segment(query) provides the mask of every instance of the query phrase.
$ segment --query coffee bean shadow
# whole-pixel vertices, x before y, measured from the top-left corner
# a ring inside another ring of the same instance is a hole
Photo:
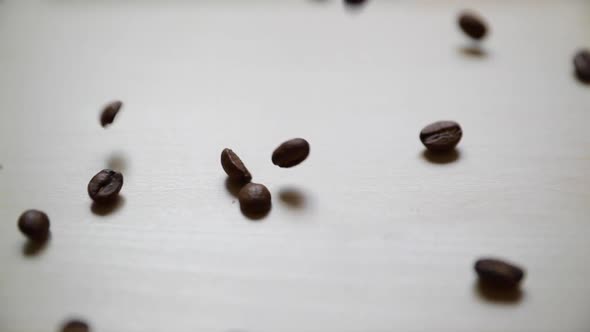
[[[240,209],[243,215],[247,218],[253,221],[260,221],[266,218],[269,214],[272,209],[272,206],[268,211],[262,212],[252,212],[246,211],[240,207]]]
[[[118,195],[116,199],[111,202],[100,203],[94,202],[91,205],[91,209],[92,213],[98,216],[102,216],[103,217],[114,213],[121,209],[126,203],[126,199],[122,195]]]
[[[48,233],[47,237],[44,239],[36,241],[33,241],[29,240],[24,243],[21,250],[23,255],[28,257],[32,257],[36,256],[40,254],[46,249],[49,244],[51,240],[51,233]]]
[[[303,191],[295,187],[286,187],[279,191],[279,200],[290,208],[295,209],[303,209],[307,204],[307,197]]]
[[[433,152],[429,150],[425,149],[422,154],[422,158],[426,160],[431,163],[438,164],[445,164],[452,163],[458,160],[461,156],[461,152],[456,149],[451,150],[453,151],[443,152]]]
[[[488,56],[488,53],[481,45],[477,44],[469,44],[471,45],[466,45],[459,47],[459,51],[464,55],[475,58],[483,58]]]
[[[116,153],[111,154],[107,160],[107,168],[110,169],[120,172],[123,172],[127,170],[129,165],[128,160],[124,154],[118,152],[114,152]]]
[[[574,76],[578,81],[580,83],[583,85],[590,86],[590,79],[588,78],[583,77],[578,71],[574,70],[573,74]]]
[[[474,285],[474,289],[477,295],[482,299],[486,301],[501,304],[518,304],[522,300],[524,296],[524,292],[519,288],[512,288],[514,289],[500,287],[480,280],[477,280]]]

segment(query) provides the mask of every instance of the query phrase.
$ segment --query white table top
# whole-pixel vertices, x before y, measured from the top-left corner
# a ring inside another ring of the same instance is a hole
[[[0,332],[54,332],[67,317],[83,317],[99,332],[235,332],[366,331],[443,332],[587,332],[590,328],[590,133],[590,87],[573,79],[572,57],[580,47],[590,47],[590,2],[584,0],[502,1],[371,1],[358,13],[346,9],[340,1],[268,0],[136,1],[95,0],[1,0],[0,15]],[[243,216],[235,199],[227,190],[218,155],[227,146],[240,155],[258,182],[266,184],[273,194],[273,210],[264,220],[252,221]],[[527,268],[520,299],[499,302],[482,296],[475,285],[474,260],[485,255],[500,256]],[[442,164],[426,160],[417,134],[424,125],[443,118],[461,122],[464,132],[457,160]],[[113,211],[93,211],[85,189],[90,177],[106,166],[124,172],[123,203]],[[484,44],[486,55],[478,58],[460,52],[467,43],[454,22],[459,9],[474,8],[487,18],[493,31]],[[46,211],[51,219],[52,240],[35,254],[25,252],[26,241],[15,226],[19,214],[30,207]],[[304,136],[313,148],[308,160],[293,169],[280,169],[269,162],[273,149],[285,139]],[[97,123],[100,106],[116,98],[126,105],[111,127],[104,129]]]

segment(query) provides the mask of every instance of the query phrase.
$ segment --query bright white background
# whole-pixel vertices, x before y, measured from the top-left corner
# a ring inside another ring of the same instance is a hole
[[[86,318],[98,332],[204,331],[225,332],[376,331],[435,332],[587,332],[590,328],[590,153],[590,87],[573,79],[571,60],[577,49],[590,46],[590,1],[434,1],[372,0],[361,12],[348,11],[340,1],[252,0],[164,1],[0,0],[0,317],[0,332],[52,332],[71,315]],[[258,181],[267,185],[273,194],[273,211],[262,221],[247,220],[228,191],[218,157],[225,146],[236,150]],[[485,255],[505,257],[528,269],[519,301],[493,302],[479,295],[472,267],[475,258]],[[460,121],[465,132],[457,161],[441,164],[426,160],[417,134],[424,125],[443,118]],[[107,165],[124,172],[123,202],[109,214],[94,213],[85,189],[90,178]],[[30,256],[23,251],[26,241],[15,226],[19,214],[30,207],[46,211],[51,218],[52,240],[42,251]],[[484,44],[486,55],[478,58],[460,52],[467,42],[456,26],[456,13],[466,7],[478,10],[489,20],[492,32]],[[293,169],[279,169],[269,161],[273,149],[287,138],[306,137],[313,150],[307,161]],[[113,125],[105,131],[98,123],[99,108],[114,98],[126,103]]]

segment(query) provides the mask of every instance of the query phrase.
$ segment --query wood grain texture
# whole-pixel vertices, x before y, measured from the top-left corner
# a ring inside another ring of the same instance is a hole
[[[212,331],[216,332],[327,331],[484,332],[587,332],[590,328],[589,240],[590,228],[590,88],[573,79],[572,57],[581,46],[590,47],[590,3],[586,1],[370,1],[360,13],[344,9],[340,1],[139,1],[7,0],[0,3],[0,261],[0,332],[54,331],[65,318],[84,317],[99,332]],[[218,157],[224,147],[234,148],[258,182],[266,184],[273,196],[273,209],[267,218],[253,223],[241,214],[235,197],[228,191]],[[482,298],[475,286],[474,260],[483,255],[501,256],[527,267],[521,299],[506,304]],[[465,131],[456,160],[442,164],[426,159],[417,134],[424,125],[444,118],[458,121]],[[85,189],[90,178],[105,166],[123,171],[125,179],[120,206],[109,212],[93,210]],[[40,253],[28,255],[15,223],[20,213],[29,208],[43,209],[51,218],[52,240]],[[491,25],[483,57],[470,56],[461,51],[468,43],[456,26],[456,13],[467,6],[480,12]],[[305,137],[311,144],[311,157],[296,168],[281,169],[271,164],[271,153],[278,144],[292,137]],[[102,129],[97,118],[102,105],[116,98],[125,103],[111,127]]]

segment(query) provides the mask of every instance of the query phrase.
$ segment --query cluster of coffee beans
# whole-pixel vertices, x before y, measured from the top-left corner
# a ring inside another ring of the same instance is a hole
[[[230,180],[241,186],[238,196],[241,210],[246,214],[266,214],[271,208],[271,193],[264,184],[252,183],[252,175],[243,162],[233,150],[226,148],[221,152],[221,165]],[[516,289],[525,276],[524,269],[512,263],[495,258],[482,258],[475,262],[474,269],[482,283],[504,289]],[[419,134],[420,141],[430,152],[439,154],[451,152],[459,143],[463,135],[462,127],[456,121],[438,121],[425,126]],[[92,177],[87,187],[88,195],[97,204],[110,204],[116,200],[123,186],[123,175],[119,172],[105,168]],[[46,213],[32,209],[22,213],[18,219],[18,229],[33,243],[42,243],[50,237],[50,220]],[[298,165],[306,159],[310,152],[310,145],[305,139],[295,138],[280,144],[273,152],[271,158],[272,163],[282,168],[288,168]],[[488,25],[481,16],[472,11],[466,11],[459,13],[458,26],[467,36],[476,41],[484,39],[488,33]],[[575,74],[581,82],[590,83],[590,50],[581,50],[574,57],[573,61]],[[100,124],[104,127],[111,125],[124,104],[117,100],[107,104],[102,111],[100,117]],[[62,328],[62,332],[89,332],[90,328],[86,322],[79,320],[72,320],[65,323]],[[344,0],[345,4],[355,6],[364,4],[366,0]]]
[[[103,169],[92,177],[87,187],[88,194],[95,204],[106,205],[113,203],[118,197],[123,185],[123,174],[109,169]],[[35,245],[43,244],[50,236],[50,220],[46,213],[35,209],[31,209],[22,213],[17,222],[19,230]],[[111,124],[123,105],[121,101],[114,101],[107,104],[103,109],[100,115],[100,123],[103,128]],[[62,327],[62,332],[87,332],[91,330],[86,322],[79,320],[72,320],[65,323]]]
[[[247,215],[263,215],[269,212],[272,206],[271,199],[271,193],[265,185],[256,183],[250,183],[252,176],[250,172],[235,152],[226,147],[221,154],[221,164],[223,169],[231,181],[242,186],[238,194],[241,210]],[[283,168],[289,168],[297,165],[304,161],[308,156],[310,152],[310,148],[309,144],[305,139],[299,138],[294,138],[283,143],[276,148],[273,153],[271,159],[273,164]]]
[[[109,169],[104,169],[95,175],[90,181],[87,187],[88,194],[92,200],[98,204],[110,204],[117,198],[123,184],[123,174]],[[50,234],[50,223],[48,215],[40,210],[31,209],[22,213],[18,220],[18,229],[31,241],[37,243],[42,243],[48,239]],[[122,107],[122,101],[114,101],[107,104],[103,109],[100,115],[100,122],[103,127],[111,124]]]

